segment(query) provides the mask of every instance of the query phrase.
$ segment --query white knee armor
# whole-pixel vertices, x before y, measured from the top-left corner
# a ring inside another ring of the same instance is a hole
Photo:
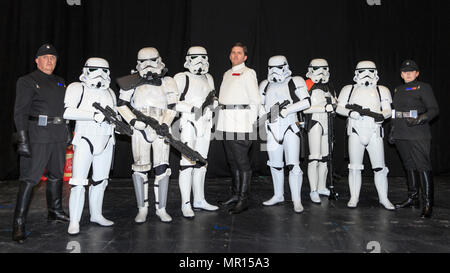
[[[364,109],[377,114],[386,119],[391,116],[391,106],[392,100],[390,92],[386,87],[376,85],[379,79],[376,67],[374,63],[370,61],[363,61],[357,64],[355,75],[355,85],[349,85],[344,87],[341,92],[338,100],[337,113],[342,115],[348,117],[347,133],[349,137],[349,154],[350,158],[349,171],[349,183],[351,198],[348,204],[349,207],[356,207],[359,200],[359,194],[361,186],[361,172],[364,168],[363,163],[364,152],[367,149],[375,175],[375,183],[378,193],[380,203],[388,210],[396,209],[388,199],[387,195],[388,191],[388,183],[387,178],[388,170],[385,165],[383,139],[384,135],[382,125],[382,121],[378,121],[372,116],[348,109],[350,105],[357,105]]]
[[[64,119],[76,120],[75,135],[72,143],[74,147],[73,174],[70,183],[72,187],[69,204],[70,216],[69,234],[79,234],[79,223],[84,205],[85,186],[88,185],[88,177],[89,171],[92,165],[92,177],[93,183],[89,189],[89,204],[91,221],[103,226],[110,226],[114,223],[103,217],[102,212],[103,197],[108,181],[115,141],[114,136],[114,126],[104,121],[105,116],[92,106],[95,101],[103,107],[107,106],[116,110],[116,96],[110,88],[109,65],[106,60],[99,58],[90,58],[86,62],[80,77],[81,82],[76,82],[69,85],[66,91],[65,100],[65,108]]]
[[[156,48],[142,48],[138,53],[137,69],[138,73],[118,79],[120,87],[119,105],[118,110],[124,119],[133,127],[132,148],[134,163],[131,168],[134,172],[133,179],[139,212],[134,221],[140,223],[145,222],[148,211],[148,173],[153,166],[155,170],[155,178],[154,185],[156,213],[164,223],[172,220],[165,210],[167,199],[168,184],[171,173],[169,166],[169,157],[170,147],[152,128],[137,120],[131,109],[133,108],[155,119],[161,124],[166,124],[170,127],[175,117],[176,112],[171,109],[177,102],[178,93],[176,83],[173,78],[164,76],[167,71]],[[149,160],[153,151],[153,162]]]
[[[274,186],[274,196],[263,204],[267,206],[271,206],[284,201],[284,167],[283,154],[290,171],[289,181],[294,209],[298,214],[303,211],[300,195],[303,178],[303,173],[300,168],[299,153],[300,155],[300,139],[297,134],[299,131],[297,113],[310,107],[310,97],[303,77],[292,77],[287,60],[284,56],[275,56],[269,59],[268,66],[268,79],[263,81],[259,87],[264,107],[267,113],[277,103],[281,103],[287,100],[291,103],[286,108],[280,111],[280,116],[278,119],[269,121],[266,126],[267,132],[267,146],[269,158],[268,166],[271,168],[272,177]]]
[[[187,53],[185,67],[188,71],[176,74],[174,78],[177,84],[180,97],[175,109],[181,113],[180,125],[181,137],[181,141],[194,150],[198,151],[204,158],[207,158],[211,138],[212,120],[212,113],[210,109],[201,109],[208,95],[214,91],[214,82],[212,76],[208,73],[209,67],[207,51],[202,47],[196,46],[190,48]],[[182,203],[181,206],[182,212],[185,217],[190,218],[195,216],[190,201],[191,189],[193,189],[194,202],[193,205],[195,209],[201,209],[209,211],[217,210],[218,208],[207,203],[204,194],[204,187],[206,172],[206,166],[201,166],[191,161],[187,157],[181,156],[179,182]],[[218,104],[216,99],[214,103],[215,108]]]

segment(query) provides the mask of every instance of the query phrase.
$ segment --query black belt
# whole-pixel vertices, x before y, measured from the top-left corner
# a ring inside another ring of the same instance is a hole
[[[240,109],[238,110],[246,109],[250,109],[250,105],[220,105],[219,107],[224,110],[229,110]]]
[[[393,116],[391,117],[394,119],[411,118],[417,118],[418,114],[417,111],[409,111],[407,112],[395,111]]]
[[[39,124],[37,125],[41,126],[45,126],[48,124],[53,124],[55,125],[64,124],[67,122],[61,117],[56,117],[38,116],[29,116],[29,121],[38,121]]]

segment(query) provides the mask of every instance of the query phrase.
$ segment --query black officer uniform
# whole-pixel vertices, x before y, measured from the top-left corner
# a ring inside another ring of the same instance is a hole
[[[68,217],[62,209],[62,199],[63,173],[68,136],[68,126],[62,117],[64,112],[64,100],[66,87],[64,79],[55,75],[49,75],[38,69],[33,72],[18,79],[16,87],[16,98],[14,112],[14,118],[17,131],[18,152],[20,156],[20,165],[19,190],[13,223],[13,240],[22,243],[26,238],[25,227],[26,217],[30,202],[32,190],[39,182],[46,169],[48,177],[46,191],[48,210],[48,221],[69,221]],[[55,48],[49,44],[45,44],[38,50],[36,57],[49,54],[57,56]]]
[[[434,201],[434,187],[431,173],[432,169],[430,156],[431,144],[431,135],[429,122],[439,114],[439,108],[432,89],[430,85],[416,80],[397,87],[393,99],[393,104],[395,111],[395,116],[393,116],[393,130],[391,133],[390,141],[395,143],[407,173],[407,178],[408,196],[407,200],[399,204],[396,204],[396,208],[401,208],[413,206],[418,208],[419,204],[419,187],[421,190],[421,195],[424,205],[421,217],[431,217],[433,203]],[[419,68],[415,62],[411,60],[407,60],[402,64],[401,71],[419,71]]]

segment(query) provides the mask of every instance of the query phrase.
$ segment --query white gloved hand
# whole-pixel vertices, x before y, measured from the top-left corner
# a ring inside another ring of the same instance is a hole
[[[158,137],[158,136],[155,131],[156,130],[151,129],[148,131],[147,138],[149,141],[150,142],[154,142]]]
[[[352,113],[351,111],[349,117],[355,120],[357,120],[361,119],[361,115],[357,112],[356,111],[352,111]]]
[[[94,121],[98,123],[102,123],[105,119],[105,117],[102,113],[98,112],[95,112],[93,117]]]
[[[328,113],[334,112],[334,108],[332,104],[327,104],[325,108],[325,111]]]
[[[133,127],[137,130],[146,130],[144,129],[148,126],[146,124],[140,121],[136,121]]]
[[[288,112],[286,108],[285,108],[280,111],[280,115],[282,118],[286,118],[288,114]]]

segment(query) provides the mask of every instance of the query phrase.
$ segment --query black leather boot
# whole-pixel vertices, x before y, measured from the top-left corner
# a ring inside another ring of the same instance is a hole
[[[422,192],[423,207],[421,217],[424,218],[431,218],[432,214],[432,211],[434,203],[434,186],[433,177],[430,171],[421,171],[423,172],[419,172],[420,176],[420,185]]]
[[[250,187],[252,174],[251,170],[246,172],[242,172],[241,177],[241,189],[239,195],[239,199],[236,205],[231,209],[229,211],[230,214],[238,214],[248,209],[249,205],[248,206],[248,202]]]
[[[25,239],[27,238],[25,228],[26,218],[28,211],[31,199],[32,192],[35,185],[26,182],[20,181],[19,189],[13,221],[13,227],[12,240],[16,241],[21,244],[24,243]]]
[[[225,207],[238,202],[239,198],[239,194],[241,186],[241,183],[240,174],[239,170],[232,170],[232,184],[230,188],[230,189],[232,196],[228,200],[224,201],[219,201],[218,204]]]
[[[69,216],[63,211],[62,206],[62,193],[63,181],[56,179],[50,179],[50,177],[47,181],[46,190],[46,194],[48,210],[48,221],[65,222],[69,222],[70,220]]]
[[[396,209],[406,208],[411,207],[419,208],[420,206],[419,198],[418,183],[417,171],[413,170],[407,170],[407,177],[408,198],[404,201],[395,205]]]

